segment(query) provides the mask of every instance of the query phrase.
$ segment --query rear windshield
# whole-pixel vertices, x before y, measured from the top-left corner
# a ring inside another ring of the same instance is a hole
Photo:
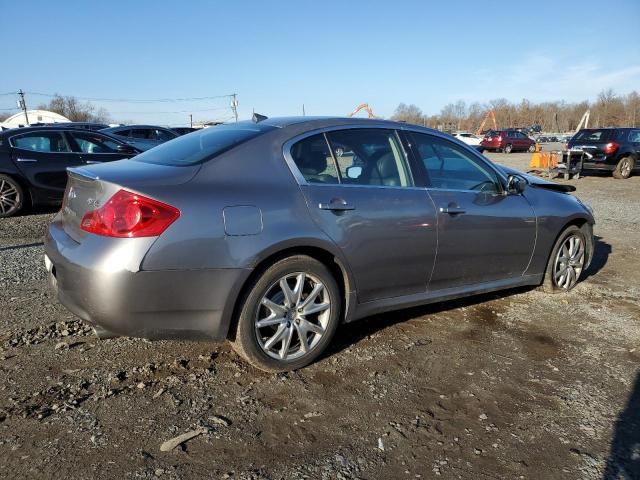
[[[275,128],[267,125],[257,125],[251,122],[242,122],[234,124],[230,124],[207,128],[185,135],[159,145],[136,156],[132,160],[157,164],[179,166],[192,165],[206,161],[216,156]]]
[[[572,139],[572,143],[578,142],[585,143],[603,143],[608,142],[613,130],[601,129],[589,129],[579,131]]]

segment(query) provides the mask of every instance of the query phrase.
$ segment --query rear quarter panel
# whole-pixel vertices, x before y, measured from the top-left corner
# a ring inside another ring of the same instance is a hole
[[[181,209],[181,216],[163,235],[159,237],[144,259],[143,270],[172,269],[231,268],[252,268],[265,258],[286,248],[305,246],[314,246],[322,248],[340,257],[336,247],[317,227],[310,217],[304,198],[282,156],[282,144],[277,132],[271,132],[230,151],[204,164],[193,180],[186,184],[168,189],[158,188],[157,198]],[[240,206],[255,207],[260,213],[262,225],[258,232],[248,234],[230,235],[225,232],[224,208]]]

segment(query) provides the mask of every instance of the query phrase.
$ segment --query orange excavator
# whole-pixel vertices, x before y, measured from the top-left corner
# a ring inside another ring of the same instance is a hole
[[[370,106],[366,103],[361,103],[363,104],[358,105],[354,111],[349,114],[348,113],[348,117],[352,117],[357,113],[362,110],[364,110],[367,112],[369,120],[370,119],[375,118],[374,112],[373,111]]]
[[[491,110],[486,113],[480,125],[475,133],[476,135],[480,135],[481,134],[487,120],[491,117],[493,125],[493,129],[497,131],[497,124],[494,112]]]

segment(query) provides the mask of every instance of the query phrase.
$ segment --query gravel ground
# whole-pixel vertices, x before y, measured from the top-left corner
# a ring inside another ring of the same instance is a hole
[[[42,233],[53,213],[41,212],[0,222],[0,478],[111,478],[360,479],[447,478],[491,479],[514,478],[576,479],[616,478],[621,467],[629,478],[640,478],[640,280],[638,252],[640,240],[640,176],[622,182],[600,175],[569,182],[578,186],[578,195],[596,208],[596,258],[581,283],[570,294],[546,295],[534,289],[519,289],[377,316],[340,328],[332,349],[321,361],[299,372],[270,376],[245,365],[223,344],[148,341],[122,338],[98,341],[88,328],[55,302],[44,285]],[[496,161],[525,170],[530,154],[489,154]],[[163,443],[189,431],[193,437],[173,449]]]

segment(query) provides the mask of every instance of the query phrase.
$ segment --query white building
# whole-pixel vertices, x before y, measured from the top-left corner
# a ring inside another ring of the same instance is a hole
[[[29,124],[44,123],[59,123],[70,122],[70,120],[63,116],[54,112],[43,110],[28,110],[27,113]],[[11,116],[4,121],[0,123],[0,126],[7,128],[15,128],[27,126],[25,115],[22,111]]]

